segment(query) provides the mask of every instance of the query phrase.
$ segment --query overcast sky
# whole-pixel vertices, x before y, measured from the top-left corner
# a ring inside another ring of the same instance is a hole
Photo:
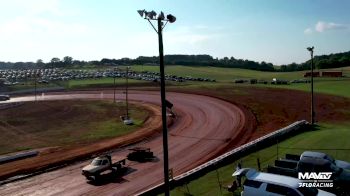
[[[260,61],[271,62],[275,64],[288,64],[294,62],[303,62],[310,57],[305,47],[315,45],[315,55],[350,51],[350,0],[190,0],[63,0],[0,0],[0,61],[35,61],[42,58],[46,63],[54,57],[62,58],[67,55],[79,60],[100,60],[104,58],[115,58],[145,56],[158,56],[158,44],[157,35],[148,22],[140,17],[135,10],[141,9],[163,11],[167,14],[171,13],[177,17],[177,21],[166,26],[164,30],[164,46],[165,54],[206,54],[221,58],[225,56]]]

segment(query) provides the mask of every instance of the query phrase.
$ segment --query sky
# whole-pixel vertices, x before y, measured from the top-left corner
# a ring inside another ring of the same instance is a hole
[[[191,0],[44,0],[0,0],[0,61],[12,62],[23,61],[29,61],[36,62],[39,58],[48,63],[54,56],[61,59],[66,55],[78,60],[100,60],[104,58],[135,58],[139,56],[158,56],[158,38],[156,33],[148,22],[139,16],[137,10],[144,9],[173,15],[177,18],[176,22],[166,25],[163,31],[164,47],[164,54],[209,54],[215,58],[232,57],[239,59],[270,62],[277,65],[304,62],[311,57],[305,47],[315,46],[314,54],[318,55],[350,51],[350,0]]]

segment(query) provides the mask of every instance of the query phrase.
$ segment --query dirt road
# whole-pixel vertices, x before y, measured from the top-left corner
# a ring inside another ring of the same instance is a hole
[[[170,166],[173,170],[175,175],[179,174],[197,166],[202,163],[222,153],[235,143],[241,143],[242,132],[247,130],[248,124],[251,119],[247,119],[241,109],[234,105],[218,99],[205,96],[179,93],[167,93],[167,99],[174,104],[174,108],[178,116],[169,130],[169,160]],[[145,189],[162,182],[163,178],[162,143],[162,137],[160,135],[137,145],[151,148],[157,158],[155,161],[145,163],[127,162],[129,169],[128,174],[120,178],[109,178],[97,184],[88,183],[81,174],[81,168],[87,164],[87,161],[82,162],[50,172],[35,176],[24,180],[2,185],[0,188],[0,195],[109,195],[133,195]],[[42,99],[70,99],[75,98],[108,99],[113,98],[113,94],[108,93],[84,92],[85,93],[56,94],[47,95],[37,98]],[[130,100],[145,102],[160,105],[160,99],[159,93],[153,92],[132,91],[129,95]],[[120,149],[112,154],[114,156],[124,156],[128,153],[127,149]],[[13,101],[24,100],[33,100],[33,97],[12,98]],[[124,99],[124,94],[118,94],[117,99]]]

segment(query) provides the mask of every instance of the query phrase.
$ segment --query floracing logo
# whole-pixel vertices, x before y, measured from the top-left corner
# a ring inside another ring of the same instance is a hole
[[[298,172],[298,178],[304,182],[299,183],[299,187],[333,187],[333,180],[331,180],[332,173],[330,172],[318,172],[320,173],[312,172]]]

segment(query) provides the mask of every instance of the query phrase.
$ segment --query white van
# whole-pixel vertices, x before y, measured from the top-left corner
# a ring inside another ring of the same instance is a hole
[[[254,169],[248,168],[243,168],[234,172],[232,176],[240,178],[244,176],[246,179],[243,185],[243,190],[241,194],[243,196],[257,196],[255,195],[264,196],[278,196],[282,195],[293,196],[300,196],[304,195],[311,196],[319,196],[323,195],[326,196],[336,195],[331,193],[318,189],[310,187],[299,187],[299,183],[302,183],[302,181],[296,178],[274,174],[259,172]]]

